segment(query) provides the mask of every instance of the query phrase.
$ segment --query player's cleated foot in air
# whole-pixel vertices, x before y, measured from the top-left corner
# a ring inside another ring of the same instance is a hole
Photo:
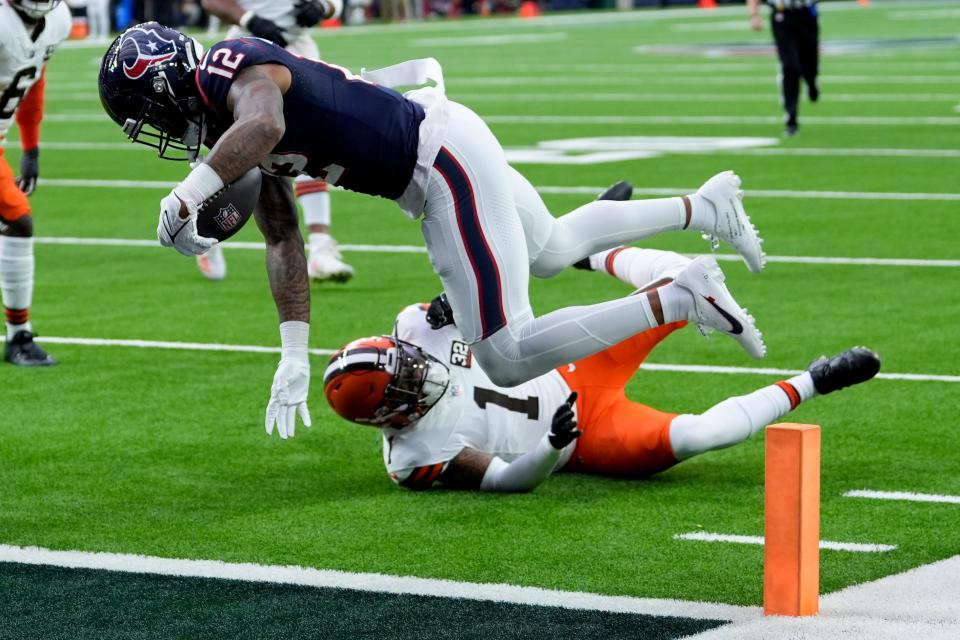
[[[633,185],[629,182],[624,180],[616,183],[597,196],[596,200],[621,201],[626,201],[632,199],[633,189]]]
[[[807,369],[811,376],[815,389],[819,394],[824,395],[857,384],[870,380],[878,373],[881,367],[880,357],[873,351],[865,347],[854,347],[831,358],[822,357],[811,363]]]
[[[746,213],[742,203],[743,192],[740,188],[742,179],[732,171],[725,171],[709,179],[695,194],[708,203],[713,210],[711,217],[709,210],[706,216],[695,214],[695,218],[698,222],[695,227],[703,232],[716,245],[716,239],[722,240],[733,248],[740,254],[751,272],[760,272],[765,264],[765,254],[762,249],[762,242],[755,227]]]
[[[816,102],[819,100],[820,94],[819,86],[815,83],[808,84],[808,94],[810,102]]]
[[[633,185],[629,182],[624,180],[616,183],[598,195],[596,201],[627,201],[632,198],[633,190]],[[572,266],[577,269],[592,271],[589,256],[574,263]]]
[[[315,281],[322,282],[329,281],[343,283],[351,279],[355,273],[353,267],[344,262],[334,239],[328,236],[322,242],[312,242],[309,249],[308,266],[308,276]]]
[[[783,134],[784,137],[789,138],[795,137],[798,133],[799,129],[797,123],[787,123],[785,127]]]
[[[725,277],[713,256],[700,256],[676,276],[675,283],[690,292],[694,299],[694,307],[689,317],[690,321],[696,323],[701,333],[706,336],[713,330],[719,331],[735,339],[754,358],[764,358],[766,351],[766,347],[751,315],[737,303],[725,285]]]
[[[30,331],[22,330],[15,333],[13,337],[6,341],[4,361],[20,366],[49,366],[57,364],[57,360],[45,352],[34,340],[34,336]]]
[[[222,247],[217,243],[205,253],[196,257],[198,267],[201,273],[208,279],[217,281],[225,278],[227,271],[226,263]]]

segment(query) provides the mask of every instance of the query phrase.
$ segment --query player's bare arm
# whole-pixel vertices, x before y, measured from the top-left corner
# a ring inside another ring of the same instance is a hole
[[[467,447],[460,451],[449,463],[439,479],[447,488],[456,489],[476,490],[480,488],[483,478],[493,459],[491,454]]]
[[[226,23],[231,24],[239,24],[245,12],[235,0],[202,0],[202,6],[205,11],[219,18]]]
[[[751,26],[754,30],[759,31],[762,29],[762,20],[759,14],[759,0],[747,0],[747,5],[750,17]]]
[[[283,93],[290,88],[291,75],[288,69],[280,65],[259,65],[246,68],[238,74],[228,93],[227,105],[233,112],[234,122],[220,138],[204,161],[220,176],[225,184],[229,184],[266,159],[283,136],[285,129],[283,110]]]
[[[303,240],[299,228],[292,186],[288,179],[264,175],[261,187],[259,204],[254,214],[258,226],[266,241],[266,265],[272,293],[277,307],[280,322],[294,321],[309,322],[310,310],[310,294]]]

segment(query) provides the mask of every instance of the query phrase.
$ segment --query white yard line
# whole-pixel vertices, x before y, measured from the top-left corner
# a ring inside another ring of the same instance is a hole
[[[697,86],[712,85],[770,85],[774,79],[772,74],[734,75],[666,75],[652,77],[631,77],[627,75],[612,75],[608,76],[586,75],[575,78],[578,86],[609,86],[613,87],[659,85],[692,85]],[[909,84],[928,84],[940,87],[952,87],[957,77],[949,75],[929,75],[851,74],[847,75],[824,75],[819,78],[827,88],[837,84],[900,85]],[[571,78],[560,75],[556,76],[531,75],[523,76],[496,75],[492,76],[453,76],[445,79],[446,85],[452,91],[462,86],[570,86]]]
[[[844,493],[843,497],[849,497],[882,500],[936,503],[960,504],[960,496],[952,495],[933,494],[898,491],[881,491],[862,489],[864,490],[851,490]]]
[[[650,115],[646,116],[612,115],[580,116],[570,115],[489,115],[481,117],[487,122],[494,124],[542,124],[546,125],[565,124],[598,125],[649,125],[653,124],[674,125],[780,125],[783,121],[782,116],[724,116],[702,115],[679,116],[675,115]],[[804,123],[829,126],[890,126],[895,125],[918,126],[960,126],[960,117],[950,116],[804,116]],[[95,122],[112,123],[105,115],[97,113],[48,113],[43,117],[46,122]]]
[[[929,201],[960,201],[960,193],[888,192],[813,191],[797,190],[760,190],[746,189],[747,197],[831,199]],[[60,179],[40,178],[39,183],[42,186],[68,188],[121,188],[144,189],[171,189],[178,183],[171,181],[148,181],[92,179]],[[544,194],[585,194],[594,195],[605,190],[608,186],[537,186],[537,190]],[[695,192],[700,187],[634,187],[634,195],[668,196]]]
[[[488,46],[498,46],[514,44],[537,44],[545,42],[553,42],[562,41],[567,38],[567,32],[549,32],[547,33],[488,35],[476,36],[419,38],[409,41],[409,46],[420,47],[465,47]]]
[[[358,573],[302,567],[223,562],[214,560],[188,560],[129,554],[58,551],[35,547],[0,545],[0,561],[26,564],[196,578],[209,578],[324,588],[348,589],[369,592],[454,598],[494,602],[635,614],[738,621],[754,619],[761,615],[760,608],[702,602],[603,595],[583,592],[569,592],[504,584],[474,583],[372,573]]]
[[[767,256],[767,263],[873,266],[951,268],[960,267],[960,260],[834,257],[806,256]],[[140,239],[59,237],[36,237],[34,243],[48,245],[77,246],[111,246],[161,248],[157,241]],[[426,247],[419,245],[388,245],[342,244],[338,246],[342,251],[365,253],[403,253],[426,254]],[[263,250],[264,246],[261,242],[226,241],[223,245],[224,249],[251,250]],[[742,259],[733,254],[714,254],[717,261],[738,262]],[[687,254],[691,257],[697,257],[692,254]]]
[[[688,116],[659,115],[643,116],[617,115],[580,116],[570,115],[485,115],[482,120],[492,124],[555,125],[559,124],[576,125],[730,125],[783,125],[783,116],[712,116],[708,115]],[[897,125],[920,126],[960,126],[960,117],[950,116],[920,116],[916,117],[884,116],[804,116],[805,123],[829,126],[888,126]]]
[[[679,149],[665,152],[671,154],[709,154],[783,156],[866,157],[925,158],[960,158],[960,150],[949,148],[833,148],[811,147],[771,147],[755,149],[719,149],[687,150]],[[100,150],[149,152],[153,150],[142,145],[120,142],[116,143],[96,142],[43,142],[40,147],[47,150],[68,151],[81,151]],[[18,141],[0,142],[0,146],[16,146]]]
[[[44,343],[55,344],[170,350],[209,351],[249,353],[279,353],[279,347],[236,344],[184,342],[132,339],[38,336],[37,340]],[[788,369],[699,365],[645,363],[641,366],[641,370],[705,374],[790,376],[800,374],[801,370]],[[960,376],[932,374],[902,373],[881,373],[875,376],[880,379],[907,381],[960,383]],[[321,356],[329,356],[336,352],[336,349],[320,348],[309,349],[310,354]]]
[[[681,540],[707,542],[719,542],[741,544],[764,545],[764,537],[703,532],[697,532],[674,534],[673,539]],[[898,546],[885,544],[851,543],[820,540],[819,549],[828,550],[864,553],[880,553],[895,550]]]
[[[960,201],[960,193],[859,192],[841,191],[824,191],[747,189],[745,192],[747,197],[831,199],[917,201],[923,200],[942,201]],[[535,188],[542,194],[597,194],[608,187],[584,186],[539,186]],[[698,187],[656,187],[652,188],[642,187],[634,187],[634,195],[673,196],[683,193],[693,193]]]
[[[529,103],[544,102],[555,103],[559,98],[568,101],[601,102],[634,102],[640,104],[647,102],[682,102],[691,100],[696,95],[691,93],[598,92],[592,93],[541,92],[537,93],[486,93],[482,94],[460,93],[455,91],[450,95],[458,101],[469,103],[476,102],[514,102]],[[842,94],[830,94],[830,102],[919,102],[923,103],[938,102],[952,102],[960,100],[960,95],[943,93],[935,94],[928,93],[920,94],[907,93],[897,94],[867,94],[846,93]],[[776,102],[780,99],[777,93],[732,93],[711,95],[710,102],[730,102],[741,103],[745,101]]]

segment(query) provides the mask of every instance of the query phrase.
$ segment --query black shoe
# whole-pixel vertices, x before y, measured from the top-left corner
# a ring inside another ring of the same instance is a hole
[[[626,201],[632,199],[633,189],[633,185],[627,181],[620,181],[610,187],[599,195],[596,199],[597,200]]]
[[[5,361],[21,366],[49,366],[57,364],[57,361],[34,342],[34,336],[30,331],[22,330],[14,334],[13,338],[7,341],[5,347]]]
[[[785,128],[783,133],[784,137],[790,138],[796,136],[798,133],[798,124],[794,123],[788,123]]]
[[[863,347],[854,347],[832,358],[821,357],[810,364],[807,369],[810,373],[816,390],[819,394],[824,395],[871,379],[880,371],[881,361],[878,355],[870,349]]]
[[[808,86],[808,94],[810,102],[818,102],[820,94],[818,85],[814,83]]]

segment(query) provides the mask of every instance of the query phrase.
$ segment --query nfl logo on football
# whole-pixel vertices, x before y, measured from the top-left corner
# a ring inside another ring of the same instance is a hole
[[[225,207],[221,208],[219,213],[213,217],[215,221],[225,232],[227,232],[234,228],[241,220],[241,214],[231,202]]]

